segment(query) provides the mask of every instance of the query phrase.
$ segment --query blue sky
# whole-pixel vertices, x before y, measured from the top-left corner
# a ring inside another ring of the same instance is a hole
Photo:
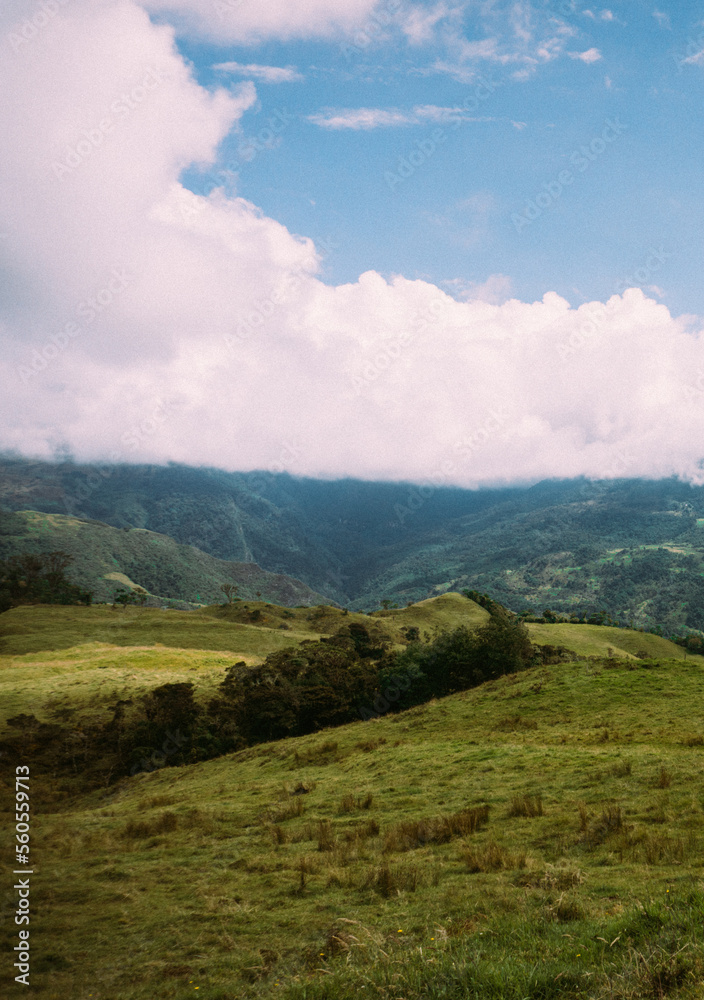
[[[475,487],[565,477],[678,477],[704,483],[704,295],[701,282],[704,19],[696,4],[624,2],[592,7],[563,0],[266,0],[5,0],[0,15],[0,353],[0,448],[20,454],[108,462],[174,462],[239,469]]]
[[[238,191],[294,231],[335,247],[325,261],[325,276],[333,282],[353,281],[365,269],[425,278],[450,289],[482,284],[495,273],[509,277],[511,293],[531,301],[552,288],[573,304],[610,295],[621,281],[657,286],[674,312],[704,312],[704,287],[698,277],[704,227],[700,180],[702,145],[700,121],[704,90],[701,64],[682,62],[702,48],[699,4],[620,3],[594,7],[559,0],[541,5],[467,4],[465,10],[439,18],[423,42],[411,44],[394,15],[373,14],[363,34],[342,40],[217,46],[181,38],[179,44],[205,86],[255,78],[259,103],[242,118],[241,133],[224,142],[219,165],[233,169]],[[554,183],[575,152],[600,137],[609,118],[623,125],[621,135],[581,171],[561,193]],[[325,116],[364,108],[400,113],[409,123],[362,128],[320,126]],[[461,108],[468,100],[477,121],[432,120],[412,115],[415,107]],[[551,183],[558,196],[529,226],[511,220]],[[394,183],[401,162],[418,149],[432,150],[432,135],[441,127],[444,136],[411,176]],[[295,67],[296,82],[267,83],[244,66]],[[491,41],[488,58],[459,58],[460,42]],[[669,255],[656,269],[645,267],[652,247]],[[249,162],[238,153],[250,138],[260,147]],[[186,180],[197,192],[209,181],[189,171]],[[523,5],[522,39],[510,11]],[[267,149],[269,120],[282,130]],[[212,68],[225,61],[244,68],[227,73]],[[545,41],[554,43],[549,61],[537,51]],[[444,6],[413,4],[429,13]],[[481,15],[479,8],[495,7],[493,16]]]

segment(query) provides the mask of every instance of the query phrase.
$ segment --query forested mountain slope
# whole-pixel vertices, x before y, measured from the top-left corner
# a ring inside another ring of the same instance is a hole
[[[96,519],[116,527],[143,528],[168,535],[223,560],[258,563],[264,569],[298,578],[329,600],[367,610],[386,598],[401,604],[447,590],[468,587],[486,591],[516,611],[527,608],[590,612],[599,609],[648,628],[658,624],[671,633],[687,628],[704,628],[704,489],[673,480],[549,481],[529,487],[471,490],[345,480],[330,482],[261,472],[234,473],[177,466],[92,466],[6,458],[0,462],[0,506],[8,510],[32,509]]]

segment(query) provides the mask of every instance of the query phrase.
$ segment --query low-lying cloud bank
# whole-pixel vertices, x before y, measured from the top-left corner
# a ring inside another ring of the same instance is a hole
[[[187,191],[177,180],[188,165],[213,163],[219,143],[257,100],[252,82],[212,93],[199,86],[174,45],[172,28],[154,25],[143,8],[130,0],[57,2],[57,12],[24,37],[20,5],[11,3],[2,23],[6,57],[0,65],[2,164],[0,176],[0,260],[6,292],[0,310],[2,401],[0,446],[46,457],[67,446],[81,460],[180,462],[236,469],[269,468],[307,475],[426,480],[464,485],[556,477],[679,476],[704,483],[704,344],[698,320],[677,317],[636,289],[575,309],[552,291],[539,302],[458,302],[430,283],[366,272],[355,283],[332,288],[318,277],[324,253],[239,197],[215,190],[206,197]],[[346,12],[368,12],[370,3],[345,5]],[[168,4],[193,13],[195,3]],[[311,4],[316,17],[331,5]]]

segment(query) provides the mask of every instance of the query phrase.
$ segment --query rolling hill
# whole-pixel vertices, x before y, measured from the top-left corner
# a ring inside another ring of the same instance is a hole
[[[654,635],[592,626],[532,625],[533,640],[578,645],[581,656],[598,646],[600,656],[530,669],[397,714],[257,746],[198,764],[152,770],[98,789],[80,791],[81,772],[58,779],[32,765],[32,857],[40,874],[31,924],[33,991],[48,1000],[73,995],[120,1000],[181,999],[195,994],[222,1000],[332,1000],[366,996],[399,1000],[605,998],[699,998],[704,974],[703,814],[699,757],[704,738],[700,699],[704,663]],[[258,663],[275,633],[293,643],[331,632],[343,618],[379,623],[400,641],[409,625],[426,631],[485,621],[486,612],[459,595],[449,594],[408,608],[359,617],[331,607],[289,609],[257,605],[293,631],[228,619],[245,611],[235,606],[182,612],[140,609],[25,607],[4,614],[0,623],[20,626],[8,638],[44,634],[44,651],[0,656],[0,702],[3,718],[28,712],[81,729],[84,724],[161,683],[193,680],[198,697],[207,699],[236,655]],[[111,616],[125,621],[125,642],[89,640],[87,634]],[[178,648],[163,641],[201,642],[209,630],[220,646]],[[7,919],[0,934],[5,949],[15,945],[15,926]],[[9,888],[0,897],[4,916],[17,905]],[[3,775],[3,808],[12,801]],[[65,648],[69,631],[82,642]],[[31,739],[24,760],[33,762]]]

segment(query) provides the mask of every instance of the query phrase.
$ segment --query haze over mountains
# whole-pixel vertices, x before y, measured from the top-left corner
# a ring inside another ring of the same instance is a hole
[[[323,598],[356,609],[375,607],[385,598],[403,605],[432,594],[467,587],[484,590],[514,610],[604,611],[643,627],[659,625],[669,634],[704,627],[704,489],[674,480],[548,481],[526,488],[468,490],[346,480],[325,481],[264,473],[233,473],[180,466],[94,466],[6,458],[0,462],[0,507],[9,511],[32,510],[99,521],[115,528],[148,529],[221,560],[257,564],[264,570],[300,580],[316,594],[299,589],[300,604]],[[176,599],[196,600],[181,566],[160,594]],[[144,564],[126,575],[149,590],[148,569]],[[17,534],[13,543],[6,531],[3,544],[6,556],[21,543]],[[43,545],[52,545],[51,531],[46,525]],[[217,572],[211,566],[211,587],[217,589]]]

